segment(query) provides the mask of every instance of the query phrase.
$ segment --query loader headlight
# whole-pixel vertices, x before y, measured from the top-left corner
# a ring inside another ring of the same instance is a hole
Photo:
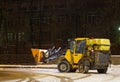
[[[91,51],[92,52],[94,52],[93,48]]]

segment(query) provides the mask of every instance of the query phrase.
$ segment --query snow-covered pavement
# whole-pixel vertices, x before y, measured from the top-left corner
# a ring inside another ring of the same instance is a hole
[[[120,82],[120,65],[112,65],[112,66],[108,68],[108,70],[107,74],[98,74],[96,70],[90,70],[88,74],[82,74],[77,72],[73,73],[75,72],[71,73],[61,73],[57,71],[59,70],[55,69],[50,69],[34,68],[3,68],[3,69],[1,68],[0,70],[9,71],[7,70],[12,71],[18,71],[26,73],[36,74],[35,76],[29,77],[23,78],[25,79],[18,77],[20,78],[10,80],[2,81],[3,82]],[[18,81],[19,80],[21,81]]]
[[[83,74],[75,72],[77,73],[60,73],[56,70],[47,70],[49,71],[43,70],[39,70],[40,73],[41,73],[40,71],[42,71],[42,73],[47,74],[51,75],[47,77],[40,79],[42,78],[35,78],[39,81],[47,82],[51,81],[49,82],[120,82],[120,70],[119,72],[120,68],[120,65],[112,65],[111,68],[109,67],[107,74],[98,74],[96,70],[90,70],[88,74]],[[51,80],[48,80],[49,79]]]

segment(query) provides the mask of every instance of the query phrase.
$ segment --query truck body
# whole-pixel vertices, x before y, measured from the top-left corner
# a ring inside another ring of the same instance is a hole
[[[58,70],[61,72],[72,72],[77,70],[75,69],[79,69],[79,72],[82,73],[86,73],[90,70],[95,70],[95,68],[98,72],[99,73],[106,73],[110,62],[110,41],[109,39],[93,38],[95,39],[83,38],[75,38],[74,40],[70,41],[70,45],[69,50],[68,48],[65,54],[64,59],[60,60],[58,64]]]

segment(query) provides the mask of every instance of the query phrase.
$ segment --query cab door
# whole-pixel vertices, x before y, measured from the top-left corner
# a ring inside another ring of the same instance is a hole
[[[73,56],[74,64],[78,64],[79,60],[81,60],[85,52],[86,41],[84,40],[79,40],[77,41],[76,42],[76,43],[74,47],[74,52]]]

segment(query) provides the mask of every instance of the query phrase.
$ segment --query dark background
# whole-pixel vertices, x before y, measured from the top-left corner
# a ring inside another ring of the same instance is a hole
[[[0,57],[0,61],[9,61],[14,60],[11,62],[17,62],[19,59],[19,62],[23,62],[22,59],[25,59],[28,62],[32,57],[31,52],[31,48],[43,48],[47,49],[52,47],[54,45],[57,47],[62,46],[60,47],[65,48],[67,44],[67,40],[70,38],[81,37],[87,37],[92,38],[90,37],[99,38],[106,38],[110,39],[111,43],[111,51],[113,55],[120,54],[120,32],[118,29],[120,25],[120,0],[0,0]]]

